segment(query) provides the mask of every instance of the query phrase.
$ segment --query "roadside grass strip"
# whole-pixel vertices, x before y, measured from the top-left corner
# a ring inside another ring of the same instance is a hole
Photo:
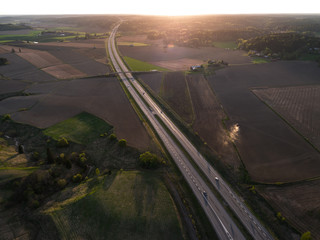
[[[132,58],[125,56],[123,58],[124,60],[132,71],[150,71],[154,70],[161,71],[169,71],[168,69],[157,66],[149,63],[145,62]]]

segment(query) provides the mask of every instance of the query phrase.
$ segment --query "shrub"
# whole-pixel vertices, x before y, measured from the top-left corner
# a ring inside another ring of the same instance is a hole
[[[59,187],[60,188],[64,188],[66,186],[67,182],[65,179],[59,179],[57,182],[57,183]]]
[[[47,148],[47,162],[50,164],[54,163],[54,157],[50,149],[51,148]]]
[[[5,114],[4,116],[3,114],[2,121],[12,120],[11,119],[11,115],[9,114]]]
[[[72,179],[74,183],[78,183],[82,181],[82,176],[79,172],[78,174],[74,175]]]
[[[39,153],[35,151],[35,152],[32,153],[32,158],[34,161],[38,161],[40,157]]]
[[[141,167],[148,169],[153,169],[158,167],[159,166],[159,162],[158,157],[154,154],[153,154],[148,151],[146,152],[141,154],[139,158],[139,163]]]
[[[0,65],[4,65],[8,64],[8,60],[5,58],[0,58]]]
[[[100,171],[99,168],[96,168],[95,172],[98,177],[100,175]]]
[[[304,233],[301,235],[301,236],[300,240],[311,240],[312,239],[311,234],[311,232],[309,231]]]
[[[115,141],[117,138],[115,134],[111,134],[109,137],[109,138],[111,141]]]
[[[19,154],[23,154],[24,153],[24,149],[22,145],[20,143],[18,147],[18,152]]]
[[[58,140],[57,145],[57,147],[67,147],[69,144],[68,140],[64,137],[62,137],[62,138]]]
[[[124,139],[120,139],[118,143],[120,147],[126,147],[127,145],[127,141]]]

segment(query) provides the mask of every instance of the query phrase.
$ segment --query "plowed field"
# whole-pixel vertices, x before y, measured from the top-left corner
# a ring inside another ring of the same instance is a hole
[[[264,182],[284,182],[295,181],[319,176],[320,170],[320,154],[285,122],[258,98],[251,91],[252,88],[269,86],[274,88],[284,86],[299,86],[309,84],[316,85],[320,83],[320,68],[313,63],[303,62],[277,62],[266,64],[229,67],[218,71],[210,79],[210,83],[231,120],[232,123],[238,123],[239,127],[239,138],[235,141],[243,161],[253,180]]]
[[[314,86],[307,86],[287,87],[279,88],[257,89],[253,91],[258,97],[276,111],[301,133],[320,149],[320,85]]]
[[[193,117],[192,103],[191,103],[189,90],[186,84],[185,76],[184,72],[169,72],[165,74],[163,81],[161,92],[160,94],[161,98],[165,100],[170,106],[182,119],[188,123],[192,123]]]
[[[320,200],[320,187],[319,189],[320,182],[318,179],[316,181],[301,183],[288,186],[270,187],[266,187],[259,191],[268,201],[274,208],[277,212],[281,212],[282,216],[283,216],[298,230],[302,232],[310,231],[313,239],[320,239]]]

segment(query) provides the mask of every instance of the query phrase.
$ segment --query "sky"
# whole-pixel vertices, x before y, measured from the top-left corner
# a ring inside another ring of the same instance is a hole
[[[30,1],[22,0],[2,0],[0,7],[0,15],[36,15],[59,14],[133,14],[156,15],[190,15],[213,14],[222,14],[271,13],[320,13],[320,0],[267,0],[263,1],[259,0],[183,0],[97,0],[35,0]]]

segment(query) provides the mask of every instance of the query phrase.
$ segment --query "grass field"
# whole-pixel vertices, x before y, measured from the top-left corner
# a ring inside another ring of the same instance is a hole
[[[26,176],[30,174],[34,171],[38,169],[38,167],[0,167],[0,184],[7,182],[14,179],[19,178]]]
[[[100,185],[94,189],[85,189],[91,182],[81,184],[88,194],[84,196],[76,198],[74,202],[70,202],[59,209],[52,209],[50,214],[60,234],[61,239],[166,239],[182,239],[182,234],[176,210],[172,200],[166,188],[162,182],[150,172],[128,171],[124,171],[110,176],[100,177]]]
[[[233,49],[237,48],[237,44],[233,41],[228,41],[226,42],[215,42],[213,43],[214,47],[228,49]]]
[[[100,136],[100,134],[104,133],[108,133],[112,128],[112,126],[108,124],[103,120],[88,113],[84,112],[73,117],[61,122],[54,125],[44,130],[45,134],[52,137],[57,140],[62,137],[66,137],[67,139],[80,144],[85,144],[90,142],[96,138]]]
[[[169,70],[164,68],[153,65],[146,62],[141,61],[130,57],[125,57],[127,56],[123,57],[125,61],[128,65],[132,71],[149,71],[153,70],[164,71],[169,71]]]
[[[258,58],[252,58],[252,63],[257,64],[268,63],[271,61],[268,59],[264,58],[260,58],[256,57]]]
[[[120,42],[117,42],[117,45],[126,46],[140,47],[143,46],[149,46],[149,44],[136,42],[129,42],[124,41]]]

